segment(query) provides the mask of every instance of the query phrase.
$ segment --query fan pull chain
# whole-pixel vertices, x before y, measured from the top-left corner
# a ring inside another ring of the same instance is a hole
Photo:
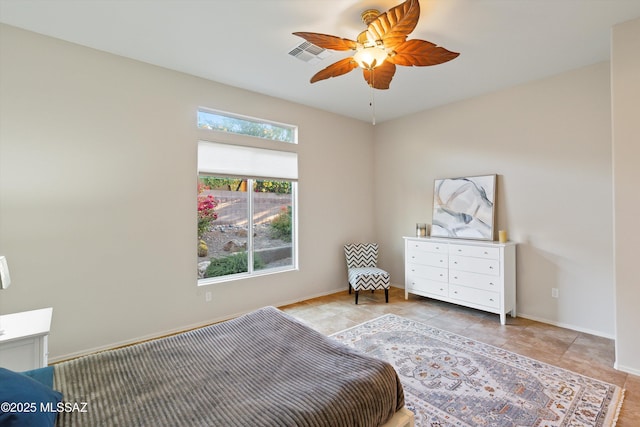
[[[372,125],[376,126],[375,125],[376,123],[375,112],[375,98],[374,91],[375,93],[374,84],[374,74],[372,69],[371,72],[371,82],[369,86],[370,86],[370,105],[371,109]]]
[[[375,112],[375,103],[374,90],[373,86],[371,86],[370,99],[370,103],[372,119],[372,125],[375,125],[376,123]]]

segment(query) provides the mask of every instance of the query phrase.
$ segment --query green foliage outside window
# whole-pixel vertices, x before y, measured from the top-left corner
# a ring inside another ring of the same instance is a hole
[[[271,193],[284,194],[291,194],[291,182],[287,181],[256,181],[254,189],[255,192]]]
[[[204,273],[204,278],[216,277],[246,272],[248,271],[248,256],[246,252],[241,252],[227,256],[223,258],[211,258],[211,262]],[[265,265],[261,258],[256,254],[254,254],[254,271],[264,268]]]
[[[242,181],[241,179],[237,178],[224,178],[205,176],[200,176],[200,182],[204,185],[208,187],[213,190],[225,190],[236,191],[239,187]]]
[[[291,242],[292,238],[292,210],[291,206],[286,206],[288,207],[282,209],[281,213],[272,221],[270,225],[271,229],[271,237],[275,239],[279,239],[287,242]]]
[[[242,179],[238,178],[225,178],[205,176],[200,176],[200,183],[209,189],[216,190],[238,191],[241,187]],[[285,181],[278,181],[256,180],[254,188],[254,192],[285,194],[291,194],[291,182]]]

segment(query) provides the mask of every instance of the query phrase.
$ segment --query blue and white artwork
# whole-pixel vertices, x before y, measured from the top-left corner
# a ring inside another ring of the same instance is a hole
[[[442,179],[435,180],[433,213],[431,232],[431,236],[468,239],[493,240],[494,234],[494,222],[496,175]]]

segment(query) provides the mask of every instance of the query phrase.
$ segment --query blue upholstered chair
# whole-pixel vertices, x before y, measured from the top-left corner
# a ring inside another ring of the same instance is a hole
[[[355,304],[358,304],[358,296],[360,290],[373,290],[383,288],[385,291],[385,299],[388,304],[388,292],[390,284],[390,277],[389,273],[377,267],[378,248],[378,244],[373,243],[348,244],[344,245],[345,254],[348,271],[349,293],[351,294],[352,288],[355,292]]]

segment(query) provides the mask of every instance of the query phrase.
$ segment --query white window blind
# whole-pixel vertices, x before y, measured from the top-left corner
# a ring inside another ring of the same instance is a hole
[[[205,173],[281,179],[298,180],[298,168],[297,153],[218,143],[199,141],[198,146],[198,173]]]

